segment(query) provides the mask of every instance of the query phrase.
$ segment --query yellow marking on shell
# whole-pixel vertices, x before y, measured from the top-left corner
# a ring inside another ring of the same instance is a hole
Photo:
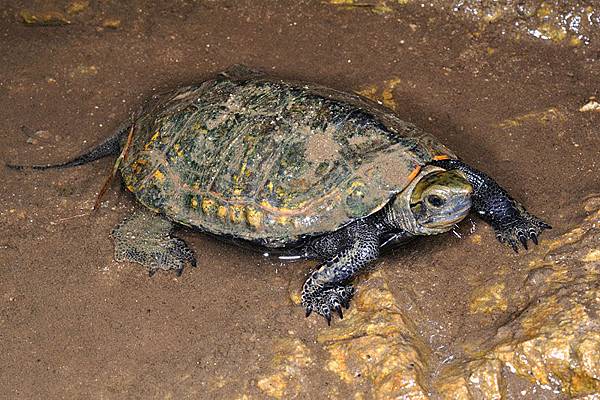
[[[239,224],[244,221],[244,207],[239,205],[234,205],[229,208],[229,217],[231,222],[235,224]]]
[[[205,134],[208,132],[207,129],[205,129],[201,122],[197,122],[192,125],[192,130],[193,130],[200,134]]]
[[[194,190],[198,190],[200,187],[200,183],[199,181],[195,181],[192,185],[192,187]]]
[[[143,167],[147,164],[147,160],[143,159],[144,158],[139,158],[130,163],[128,167],[131,169],[132,174],[136,175],[141,173],[143,171]]]
[[[267,188],[270,192],[273,192],[273,184],[270,180],[266,186]]]
[[[278,215],[299,216],[305,216],[313,211],[315,206],[314,204],[314,200],[310,200],[303,202],[298,206],[293,207],[295,208],[278,207],[272,206],[266,199],[260,201],[259,207],[267,213]],[[319,198],[319,204],[336,204],[341,201],[341,197],[340,192],[337,190],[329,193]],[[210,195],[211,198],[223,203],[245,203],[245,201],[241,200],[236,201],[229,198],[224,198],[222,194],[210,191]]]
[[[184,154],[179,143],[177,143],[173,145],[173,148],[176,153],[176,156],[179,157],[183,157]]]
[[[138,174],[140,173],[142,169],[139,163],[135,162],[130,165],[130,167],[131,169],[134,174]]]
[[[237,196],[241,195],[242,194],[244,185],[243,184],[243,177],[245,177],[249,176],[249,172],[247,169],[247,165],[245,160],[242,165],[238,174],[233,175],[232,179],[233,185],[233,194]]]
[[[302,208],[294,209],[283,207],[276,207],[271,205],[268,201],[264,200],[260,202],[260,206],[264,209],[274,214],[293,215],[297,215],[302,214],[306,212],[306,210]],[[306,202],[301,203],[305,205]]]
[[[276,187],[275,192],[284,207],[282,208],[289,208],[295,198],[295,196],[293,192],[287,192],[285,188],[281,187]]]
[[[159,137],[160,135],[160,131],[156,131],[154,134],[146,144],[145,143],[144,150],[149,150],[150,148],[153,144]]]
[[[164,174],[159,170],[156,170],[153,174],[153,176],[157,181],[161,183],[164,182],[165,178]]]
[[[228,214],[228,208],[224,206],[220,205],[217,209],[217,216],[222,219],[225,219]]]
[[[131,192],[135,192],[135,189],[133,185],[130,184],[126,186],[129,191]]]
[[[355,192],[356,191],[361,191],[357,189],[364,187],[365,185],[363,182],[359,181],[353,181],[346,191],[349,194],[351,194]]]
[[[198,200],[194,197],[192,197],[190,203],[191,207],[195,209],[198,207]]]
[[[279,215],[281,216],[277,216],[275,219],[276,222],[281,225],[285,225],[289,224],[290,220],[290,219],[288,216],[284,215]]]
[[[246,207],[245,211],[246,215],[246,221],[248,225],[255,228],[259,228],[262,224],[263,213],[255,209],[250,207]]]
[[[433,159],[438,161],[441,160],[445,160],[450,159],[450,157],[446,155],[437,155],[433,157]]]
[[[203,212],[208,215],[213,213],[215,207],[215,203],[214,201],[207,198],[204,198],[201,203],[201,207]]]
[[[280,186],[275,189],[275,193],[280,197],[284,197],[287,195],[287,191],[286,193],[285,189]]]

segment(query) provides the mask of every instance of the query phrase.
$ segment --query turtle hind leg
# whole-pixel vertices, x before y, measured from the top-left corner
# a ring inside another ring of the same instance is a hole
[[[148,268],[150,277],[158,270],[174,270],[179,277],[183,271],[184,265],[188,263],[193,267],[197,266],[193,252],[183,240],[171,236],[173,224],[159,215],[145,211],[137,211],[125,219],[112,231],[111,235],[115,244],[115,260],[119,262],[125,261],[138,263]]]

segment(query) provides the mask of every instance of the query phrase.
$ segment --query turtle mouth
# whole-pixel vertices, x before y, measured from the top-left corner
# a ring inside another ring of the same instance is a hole
[[[471,201],[470,197],[465,197],[463,198],[456,198],[444,207],[443,210],[436,210],[433,212],[423,203],[416,205],[415,212],[416,219],[420,225],[430,230],[440,233],[450,230],[453,226],[461,221],[467,216],[470,211],[471,205]]]
[[[431,216],[426,219],[422,221],[422,224],[427,226],[430,228],[445,228],[448,230],[453,226],[461,221],[466,217],[469,212],[469,208],[465,208],[465,209],[448,215],[442,216]]]

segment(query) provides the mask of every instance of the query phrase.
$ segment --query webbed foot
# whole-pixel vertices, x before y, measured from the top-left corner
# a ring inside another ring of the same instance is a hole
[[[115,260],[120,262],[125,261],[138,263],[148,268],[150,277],[158,270],[174,270],[179,277],[182,273],[185,265],[189,263],[193,267],[197,266],[193,252],[183,240],[171,236],[172,224],[158,215],[145,212],[137,211],[118,225],[111,233],[115,243]]]
[[[354,288],[350,283],[348,285],[341,285],[311,293],[304,288],[302,294],[302,304],[306,311],[306,317],[308,317],[313,311],[322,316],[327,320],[328,325],[330,325],[333,311],[339,315],[340,319],[343,319],[343,314],[342,307],[348,309],[349,307],[350,301],[354,294]]]

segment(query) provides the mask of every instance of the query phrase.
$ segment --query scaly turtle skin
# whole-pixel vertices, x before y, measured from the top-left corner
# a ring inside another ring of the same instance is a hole
[[[151,274],[158,269],[174,269],[180,274],[186,262],[195,265],[193,253],[183,241],[170,235],[173,223],[189,226],[220,237],[279,251],[289,257],[317,258],[324,262],[306,279],[301,295],[307,315],[315,311],[330,321],[333,310],[342,317],[342,306],[347,308],[354,291],[350,281],[380,255],[381,250],[417,235],[431,235],[448,231],[472,209],[493,226],[499,239],[516,249],[519,241],[526,249],[528,239],[537,243],[538,234],[551,227],[528,212],[487,175],[468,166],[434,138],[414,126],[399,119],[388,110],[364,98],[315,85],[271,79],[244,67],[234,67],[215,78],[153,98],[133,123],[126,124],[113,136],[83,155],[64,163],[32,166],[38,169],[79,165],[108,155],[121,153],[117,163],[126,187],[143,204],[155,213],[138,212],[128,218],[113,231],[116,259],[134,261],[147,266]]]

